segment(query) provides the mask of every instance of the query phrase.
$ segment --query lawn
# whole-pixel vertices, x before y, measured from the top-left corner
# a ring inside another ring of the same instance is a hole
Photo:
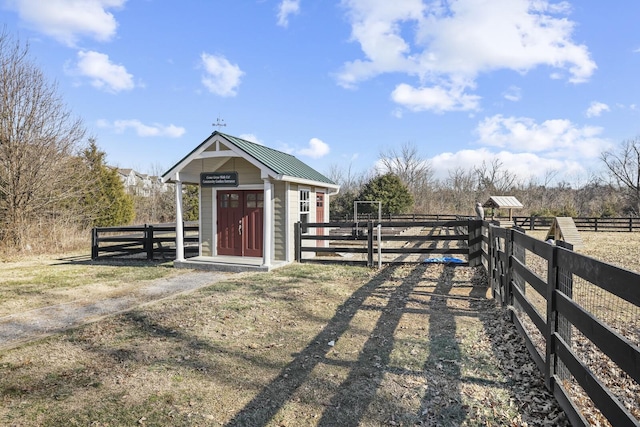
[[[309,265],[293,265],[267,273],[240,275],[190,293],[13,349],[0,355],[0,424],[23,426],[66,425],[118,426],[123,425],[353,426],[402,425],[541,425],[566,423],[563,415],[545,389],[517,334],[489,299],[479,269],[426,264],[388,267],[380,272],[360,267]]]
[[[235,275],[191,293],[143,307],[0,353],[0,424],[22,426],[62,425],[93,426],[150,425],[195,426],[225,425],[250,426],[370,426],[389,425],[404,426],[567,425],[567,421],[546,389],[517,332],[488,296],[482,271],[467,267],[419,264],[387,267],[380,271],[350,266],[295,264],[267,273]],[[90,295],[97,290],[123,292],[141,281],[183,273],[164,264],[98,265],[83,261],[22,261],[22,265],[0,263],[1,310],[33,308],[82,295]],[[640,233],[582,233],[586,246],[581,252],[638,271]]]

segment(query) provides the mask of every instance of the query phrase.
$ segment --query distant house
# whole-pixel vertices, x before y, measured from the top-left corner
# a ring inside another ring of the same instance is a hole
[[[118,174],[124,186],[126,191],[130,194],[144,197],[148,197],[152,195],[154,191],[162,193],[169,191],[172,187],[171,184],[163,182],[160,177],[141,173],[129,168],[117,168]]]

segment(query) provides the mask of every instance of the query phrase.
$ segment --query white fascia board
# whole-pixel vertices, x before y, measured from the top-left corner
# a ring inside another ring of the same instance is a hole
[[[184,168],[201,154],[205,150],[210,147],[214,140],[211,139],[213,135],[206,140],[189,155],[183,159],[171,169],[167,172],[161,177],[162,182],[175,181],[177,180],[176,177]]]
[[[337,194],[340,188],[340,186],[336,184],[331,184],[323,182],[311,180],[295,177],[284,175],[279,175],[275,178],[278,180],[290,182],[305,185],[330,189],[335,190]]]

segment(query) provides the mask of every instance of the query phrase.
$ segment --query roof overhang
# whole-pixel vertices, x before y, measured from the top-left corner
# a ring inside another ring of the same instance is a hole
[[[236,145],[222,134],[215,132],[160,177],[163,182],[174,182],[178,181],[189,184],[200,184],[201,166],[191,167],[196,165],[198,161],[214,159],[212,171],[220,167],[230,158],[242,158],[260,170],[261,179],[269,179],[294,183],[319,188],[325,188],[329,191],[329,195],[338,195],[340,185],[278,173]]]
[[[219,165],[224,164],[228,159],[234,157],[243,158],[260,170],[262,179],[275,178],[277,174],[272,170],[263,164],[236,147],[217,133],[214,133],[161,176],[162,182],[171,182],[180,181],[184,183],[199,184],[199,174],[188,171],[188,167],[195,161],[207,159],[220,159]],[[221,149],[223,145],[226,149]],[[210,150],[213,145],[214,149]]]

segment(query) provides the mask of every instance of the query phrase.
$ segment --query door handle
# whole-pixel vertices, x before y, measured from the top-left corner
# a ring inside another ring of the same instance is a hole
[[[238,227],[239,236],[240,235],[242,235],[242,220],[239,220]]]

